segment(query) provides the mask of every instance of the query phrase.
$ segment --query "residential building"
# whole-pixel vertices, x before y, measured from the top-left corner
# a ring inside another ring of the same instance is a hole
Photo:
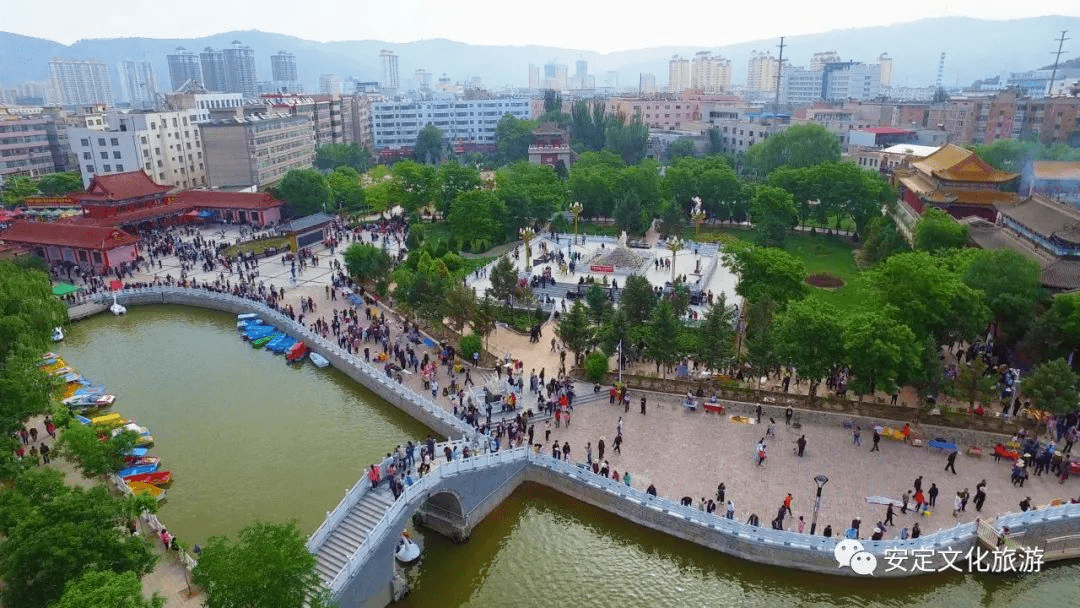
[[[785,66],[780,78],[780,103],[785,106],[807,105],[822,99],[822,87],[824,79],[824,72],[820,70],[811,70],[799,67]]]
[[[382,100],[381,96],[373,93],[358,93],[351,97],[350,109],[351,115],[351,122],[353,130],[352,140],[359,144],[362,149],[374,150],[374,135],[372,119],[372,108],[374,103]]]
[[[914,130],[889,127],[870,127],[850,131],[848,135],[848,145],[882,149],[898,144],[914,144],[917,137]]]
[[[507,113],[521,120],[531,119],[532,115],[530,99],[519,97],[500,97],[484,99],[473,99],[405,101],[378,101],[371,104],[374,150],[411,149],[420,131],[429,124],[439,128],[449,142],[481,146],[493,146],[495,142],[495,129],[500,119]]]
[[[822,70],[822,84],[821,99],[829,101],[866,100],[878,97],[881,89],[880,64],[865,64],[857,62],[830,62],[823,65]]]
[[[215,114],[228,113],[235,115],[236,111],[244,106],[246,101],[242,93],[202,93],[186,92],[184,93],[174,93],[167,96],[169,107],[179,110],[187,110],[196,109],[207,110],[213,118]]]
[[[222,51],[216,51],[210,47],[206,47],[199,55],[204,87],[209,91],[214,92],[228,92],[228,80],[226,74],[225,58]]]
[[[882,53],[879,57],[877,63],[879,67],[879,83],[882,88],[887,88],[891,87],[891,79],[893,68],[893,59],[889,57],[887,53]]]
[[[432,73],[424,69],[417,69],[414,74],[414,80],[418,91],[422,93],[427,93],[431,91],[433,78]]]
[[[826,51],[822,52],[817,52],[812,55],[809,64],[809,69],[813,71],[822,71],[827,63],[841,62],[842,60],[838,53],[835,51]]]
[[[540,69],[538,65],[533,64],[529,64],[528,69],[528,88],[534,90],[538,90],[541,88]]]
[[[253,98],[258,96],[259,90],[255,61],[254,50],[246,46],[242,46],[239,41],[234,41],[232,47],[223,50],[226,85],[225,91],[243,93],[246,97]]]
[[[269,110],[277,114],[306,117],[311,121],[314,131],[314,141],[316,149],[325,145],[337,143],[348,143],[352,142],[351,107],[347,113],[343,107],[343,97],[336,95],[267,94],[261,97],[267,105]],[[349,116],[350,128],[346,129],[345,115]]]
[[[898,204],[906,207],[906,217],[919,217],[930,206],[936,207],[959,219],[975,215],[993,224],[997,219],[998,209],[995,205],[1018,202],[1017,194],[1008,190],[1016,185],[1019,174],[1000,171],[985,163],[972,151],[949,144],[922,159],[895,170],[894,177],[900,193]]]
[[[608,99],[605,104],[607,114],[615,116],[623,115],[628,119],[639,120],[649,128],[667,130],[681,130],[685,125],[700,120],[699,107],[699,102],[687,99],[680,98],[658,99],[613,97]]]
[[[158,98],[157,81],[151,62],[147,61],[139,61],[125,60],[120,65],[121,87],[123,100],[127,101],[132,108],[145,109],[152,109],[156,107]]]
[[[746,88],[752,91],[775,92],[777,84],[777,75],[779,67],[778,60],[768,52],[752,51],[751,56],[748,62],[748,67]]]
[[[590,86],[589,87],[588,62],[584,60],[577,60],[575,63],[574,88],[577,89],[590,89],[594,87]]]
[[[305,116],[293,116],[274,114],[265,114],[236,119],[216,120],[200,125],[207,167],[207,176],[210,186],[217,188],[244,186],[264,187],[279,182],[290,169],[311,169],[315,151],[314,133],[311,120]]]
[[[549,89],[559,91],[568,90],[568,84],[567,80],[568,74],[567,67],[565,64],[549,63],[544,65],[544,77],[541,83],[544,89]]]
[[[187,84],[203,84],[202,71],[198,55],[178,46],[175,54],[167,55],[170,79],[171,91],[178,91]]]
[[[380,86],[384,89],[394,91],[400,87],[398,62],[398,58],[394,52],[385,49],[380,52],[380,60],[382,71],[382,77],[380,80]]]
[[[669,62],[669,72],[668,91],[675,93],[681,92],[691,87],[691,77],[690,60],[681,58],[679,55],[675,55]]]
[[[887,176],[891,175],[896,168],[922,159],[937,151],[940,147],[919,145],[907,143],[894,145],[883,149],[871,147],[855,146],[849,147],[848,158],[862,169],[869,171],[878,172]]]
[[[102,62],[94,60],[68,59],[54,58],[49,62],[52,91],[49,98],[54,102],[67,107],[98,104],[113,105],[114,100],[107,66]]]
[[[38,115],[27,116],[7,113],[4,108],[0,108],[0,185],[8,177],[19,176],[34,177],[55,172],[55,163],[50,148],[48,133],[49,117]]]
[[[194,188],[208,185],[203,145],[198,124],[209,120],[211,114],[203,108],[169,112],[113,111],[106,114],[106,126],[104,130],[85,128],[68,128],[68,139],[72,151],[79,160],[84,186],[89,186],[94,177],[141,170],[155,182],[177,188]]]
[[[336,74],[322,74],[319,79],[319,89],[320,93],[328,95],[341,95],[342,91],[342,83]]]
[[[604,88],[614,91],[618,89],[619,83],[619,75],[618,71],[612,71],[614,70],[605,72],[604,84]]]
[[[270,57],[271,61],[272,80],[283,82],[297,82],[299,81],[295,55],[284,51],[280,51]]]
[[[639,88],[638,93],[643,96],[656,94],[657,90],[656,79],[655,75],[650,73],[639,73]]]
[[[700,93],[721,93],[731,89],[731,61],[718,55],[712,56],[707,50],[696,53],[691,63],[690,88]]]
[[[1050,146],[1060,143],[1068,145],[1080,145],[1080,127],[1077,122],[1080,117],[1080,97],[1057,97],[1027,98],[1017,88],[1003,91],[980,94],[972,93],[951,98],[938,108],[931,106],[927,127],[937,122],[949,135],[950,142],[960,145],[991,143],[1000,139],[1032,138]]]

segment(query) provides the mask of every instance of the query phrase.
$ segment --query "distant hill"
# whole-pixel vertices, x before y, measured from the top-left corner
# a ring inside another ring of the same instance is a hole
[[[775,39],[706,48],[673,46],[630,50],[606,54],[544,46],[480,46],[440,39],[398,44],[370,40],[319,43],[289,36],[252,30],[228,32],[196,39],[156,39],[138,38],[81,40],[69,46],[47,40],[0,32],[0,84],[10,86],[23,81],[48,79],[48,60],[54,56],[101,59],[109,65],[118,89],[118,63],[126,59],[144,59],[152,61],[163,91],[167,88],[168,74],[166,56],[180,46],[197,53],[207,46],[223,49],[236,39],[255,50],[259,80],[270,80],[270,55],[282,50],[296,54],[298,70],[307,91],[316,91],[319,76],[326,73],[377,81],[380,70],[378,54],[384,47],[398,53],[400,78],[406,84],[420,67],[438,77],[445,73],[456,82],[478,75],[488,87],[527,86],[528,64],[566,63],[573,74],[575,60],[585,60],[601,85],[608,70],[618,71],[620,86],[636,85],[640,72],[654,73],[659,87],[667,83],[667,61],[676,53],[688,58],[701,49],[721,54],[733,61],[733,83],[740,85],[745,82],[747,61],[753,50],[777,52]],[[1057,49],[1053,39],[1063,30],[1080,31],[1080,18],[1051,16],[1009,21],[990,21],[967,18],[936,18],[890,26],[842,30],[786,38],[785,55],[793,65],[806,65],[814,52],[836,50],[844,60],[873,62],[884,52],[894,59],[893,86],[928,86],[935,82],[941,51],[947,52],[943,83],[947,86],[964,85],[981,78],[1027,70],[1044,63],[1049,52]]]

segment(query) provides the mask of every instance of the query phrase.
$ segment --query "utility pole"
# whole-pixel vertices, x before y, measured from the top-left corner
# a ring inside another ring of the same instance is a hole
[[[779,47],[779,56],[777,70],[776,90],[774,106],[773,129],[774,134],[779,132],[778,115],[779,102],[780,96],[781,78],[783,66],[783,51],[785,46],[784,41],[784,37],[781,37]]]
[[[1066,31],[1062,31],[1060,39],[1056,39],[1059,43],[1058,51],[1050,53],[1055,55],[1055,60],[1053,69],[1047,92],[1047,96],[1051,95],[1053,88],[1053,84],[1056,77],[1056,72],[1058,69],[1060,57],[1063,53],[1063,43],[1070,39],[1065,37]]]

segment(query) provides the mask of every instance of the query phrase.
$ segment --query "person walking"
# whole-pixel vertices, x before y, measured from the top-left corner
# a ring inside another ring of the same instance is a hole
[[[613,444],[613,453],[621,453],[621,447],[623,440],[623,436],[620,434],[615,437]]]
[[[46,443],[42,442],[40,446],[40,453],[42,460],[44,464],[50,464],[50,448]]]
[[[734,520],[735,508],[734,504],[732,500],[728,500],[726,508],[725,517],[730,520]]]
[[[962,512],[966,512],[966,506],[970,498],[970,493],[967,487],[960,494],[961,501],[960,510]]]
[[[901,514],[907,514],[908,508],[909,503],[911,499],[911,491],[909,490],[903,494],[902,499]]]
[[[949,455],[947,459],[947,463],[944,470],[954,472],[952,473],[957,474],[955,467],[955,462],[958,451],[954,449]]]
[[[622,417],[619,417],[617,423],[617,436],[621,436],[623,433],[623,424]]]
[[[887,507],[886,515],[884,520],[884,524],[888,526],[894,526],[893,520],[894,514],[894,510],[892,502],[890,502]]]
[[[806,445],[805,435],[803,435],[795,442],[797,446],[797,455],[803,458]]]
[[[980,513],[987,496],[985,491],[986,481],[984,478],[980,483],[976,485],[976,492],[973,500],[976,510]]]
[[[954,518],[958,516],[958,512],[962,510],[962,501],[961,492],[958,491],[954,497],[953,510],[952,514]]]
[[[605,442],[605,438],[602,436],[599,440],[597,446],[598,456],[598,460],[603,460],[606,445]]]
[[[853,446],[861,446],[861,430],[860,426],[856,425],[853,431]]]
[[[936,499],[939,493],[939,490],[934,482],[928,490],[928,500],[929,498],[928,506],[932,507],[936,507]]]
[[[876,451],[880,451],[879,446],[880,439],[881,437],[876,427],[873,431],[872,441],[873,443],[872,447],[870,451],[872,452]]]
[[[758,460],[757,462],[757,466],[761,466],[766,458],[766,446],[764,442],[764,438],[762,438],[757,447],[757,456]]]
[[[925,501],[925,497],[921,489],[920,489],[915,492],[914,497],[916,505],[915,513],[918,514],[922,512],[924,508]]]
[[[922,476],[920,475],[914,480],[913,485],[913,489],[917,492],[921,491],[922,487]]]
[[[756,423],[759,424],[761,423],[762,409],[761,405],[759,403],[756,407]]]
[[[646,396],[644,395],[643,394],[640,400],[640,411],[641,415],[646,415]]]

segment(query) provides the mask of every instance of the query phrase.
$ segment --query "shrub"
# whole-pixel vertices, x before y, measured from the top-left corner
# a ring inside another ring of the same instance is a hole
[[[472,362],[472,353],[482,353],[483,349],[482,339],[479,335],[473,334],[462,336],[459,342],[459,354],[465,361]]]
[[[586,377],[591,381],[595,383],[601,382],[609,369],[608,364],[608,357],[600,351],[596,351],[587,356],[584,363],[585,373]]]

